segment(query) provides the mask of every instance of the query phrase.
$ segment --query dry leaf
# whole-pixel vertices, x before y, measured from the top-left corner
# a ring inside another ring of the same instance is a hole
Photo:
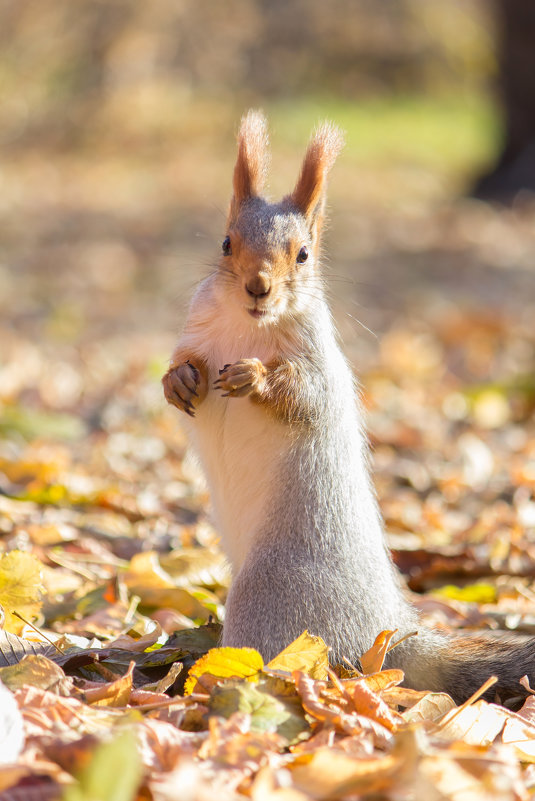
[[[363,793],[377,793],[384,792],[398,784],[398,775],[403,765],[403,758],[392,754],[384,756],[355,760],[333,749],[319,748],[309,759],[297,761],[289,766],[294,786],[300,791],[308,794],[319,801],[329,801]]]
[[[433,735],[442,740],[458,740],[470,745],[486,745],[492,743],[502,730],[508,718],[508,710],[480,699],[474,703],[458,712],[456,706],[440,721],[440,727]]]
[[[270,661],[266,667],[273,670],[279,670],[291,673],[295,670],[303,671],[312,678],[321,680],[326,678],[328,665],[328,647],[319,636],[312,636],[305,630],[301,635]]]
[[[76,699],[59,697],[53,693],[32,687],[25,687],[13,693],[18,705],[22,712],[27,737],[38,738],[44,735],[53,735],[64,736],[68,739],[74,739],[85,733],[98,733],[106,730],[121,717],[121,713],[111,709],[101,709],[87,705]]]
[[[397,630],[388,630],[382,631],[376,638],[373,645],[361,656],[360,661],[363,673],[367,674],[376,673],[381,671],[388,648],[393,637]]]
[[[5,765],[16,762],[23,749],[24,743],[24,731],[23,720],[13,693],[0,681],[0,706],[1,710],[0,719],[0,764]]]
[[[129,704],[132,687],[132,679],[135,662],[131,661],[127,671],[123,676],[112,682],[102,684],[102,686],[89,689],[85,691],[85,700],[94,707],[123,707]]]
[[[12,666],[0,668],[0,680],[13,691],[18,689],[25,685],[29,685],[54,692],[60,695],[69,695],[72,689],[73,683],[72,679],[66,676],[62,668],[49,659],[42,655],[35,655],[31,654],[23,657],[19,663]]]
[[[432,722],[438,720],[451,710],[456,708],[455,703],[451,697],[445,693],[426,693],[401,715],[407,723],[416,723],[428,721]]]

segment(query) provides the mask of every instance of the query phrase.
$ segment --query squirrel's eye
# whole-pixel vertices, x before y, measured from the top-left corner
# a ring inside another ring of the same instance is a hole
[[[308,258],[308,250],[306,246],[302,246],[298,254],[296,259],[297,263],[301,264],[305,262]]]
[[[230,237],[226,236],[224,240],[223,239],[222,248],[223,254],[226,256],[231,255],[232,251]]]

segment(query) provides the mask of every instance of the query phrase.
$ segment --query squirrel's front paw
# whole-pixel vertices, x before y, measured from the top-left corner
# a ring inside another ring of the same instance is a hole
[[[214,383],[214,389],[223,390],[223,396],[238,397],[243,397],[255,392],[261,394],[265,384],[265,378],[267,370],[259,359],[255,358],[251,359],[243,359],[231,364],[225,365],[219,372],[219,377]]]
[[[167,401],[192,417],[195,416],[193,403],[193,399],[199,397],[198,389],[201,381],[201,376],[199,370],[187,360],[186,362],[170,369],[164,376],[162,380],[165,396]]]

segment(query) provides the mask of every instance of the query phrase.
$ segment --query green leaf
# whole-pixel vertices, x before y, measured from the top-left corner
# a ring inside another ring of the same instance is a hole
[[[78,776],[78,783],[66,789],[62,801],[133,801],[136,796],[143,769],[137,747],[137,739],[134,731],[126,730],[117,736],[110,742],[102,742],[95,750],[89,762]]]
[[[239,681],[225,682],[222,686],[214,687],[208,704],[212,714],[227,718],[237,711],[247,713],[251,718],[251,726],[253,730],[279,733],[289,741],[293,741],[310,728],[303,711],[300,700],[295,692],[293,696],[275,696],[271,688],[272,686],[268,681],[262,680],[258,683]]]
[[[18,434],[28,441],[40,438],[55,440],[79,440],[86,434],[86,426],[80,418],[64,413],[56,413],[46,412],[34,409],[28,409],[18,406],[6,406],[0,414],[0,434]]]

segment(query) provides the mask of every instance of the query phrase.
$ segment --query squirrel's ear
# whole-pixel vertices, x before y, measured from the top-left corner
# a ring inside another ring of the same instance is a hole
[[[330,123],[326,122],[319,126],[309,143],[295,189],[289,197],[290,202],[304,215],[311,226],[321,214],[325,198],[326,180],[329,172],[344,143],[344,138],[340,129]]]
[[[265,184],[268,162],[268,145],[267,122],[262,112],[251,110],[242,118],[238,135],[238,154],[233,177],[233,186],[234,192],[231,204],[231,217],[235,215],[243,202],[252,197],[259,196],[262,192]]]

